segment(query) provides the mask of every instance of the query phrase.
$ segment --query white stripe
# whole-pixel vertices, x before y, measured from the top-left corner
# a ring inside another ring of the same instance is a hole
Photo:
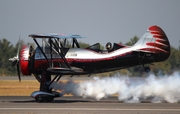
[[[158,44],[168,47],[169,46],[165,44],[160,42],[155,42]]]
[[[110,110],[109,111],[111,110],[122,111],[180,111],[180,109],[119,109],[115,108],[117,109],[111,108],[0,108],[0,110],[78,110],[85,111],[89,110],[104,111],[102,110],[106,111]]]

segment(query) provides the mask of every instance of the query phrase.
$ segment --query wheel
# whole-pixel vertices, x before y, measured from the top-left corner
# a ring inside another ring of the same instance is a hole
[[[45,99],[46,98],[39,96],[35,98],[36,102],[39,102],[40,103],[45,101]]]
[[[41,97],[43,96],[39,96],[35,98],[36,102],[42,103],[43,102],[52,102],[54,99],[54,97],[48,97],[50,96],[44,97],[45,96]]]
[[[52,102],[54,99],[54,97],[48,97],[44,100],[47,102]]]
[[[144,67],[145,72],[148,73],[149,73],[151,69],[148,67]]]

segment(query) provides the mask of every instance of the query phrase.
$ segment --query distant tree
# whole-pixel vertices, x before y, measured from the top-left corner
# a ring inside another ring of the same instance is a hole
[[[86,48],[90,46],[90,44],[82,42],[79,42],[80,47],[82,48]],[[105,47],[100,44],[100,49],[103,50],[104,48]]]
[[[131,46],[135,44],[139,39],[137,36],[134,36],[134,37],[130,39],[130,41],[126,43],[126,45]]]
[[[85,48],[91,46],[87,43],[79,42],[79,44],[81,48]]]
[[[1,39],[0,42],[0,72],[1,70],[0,75],[4,75],[9,74],[9,75],[13,73],[12,72],[14,71],[14,68],[11,67],[11,64],[8,59],[12,57],[12,55],[16,54],[14,52],[14,48],[12,44],[6,39],[4,38],[5,39]]]
[[[180,70],[180,50],[176,49],[173,47],[171,47],[171,54],[168,60],[171,66],[171,70],[178,69]]]

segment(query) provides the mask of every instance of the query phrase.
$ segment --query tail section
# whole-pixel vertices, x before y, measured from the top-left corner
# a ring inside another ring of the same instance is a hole
[[[154,59],[155,57],[155,61],[161,61],[165,60],[169,57],[170,53],[170,44],[167,37],[165,33],[159,26],[155,25],[150,27],[149,27],[145,34],[144,34],[138,42],[133,46],[137,47],[135,48],[140,51],[153,53],[155,54]]]

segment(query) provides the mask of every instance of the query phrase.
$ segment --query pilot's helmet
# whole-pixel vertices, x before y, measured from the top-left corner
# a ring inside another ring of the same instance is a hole
[[[109,50],[112,48],[112,45],[109,41],[106,45],[106,49]]]

